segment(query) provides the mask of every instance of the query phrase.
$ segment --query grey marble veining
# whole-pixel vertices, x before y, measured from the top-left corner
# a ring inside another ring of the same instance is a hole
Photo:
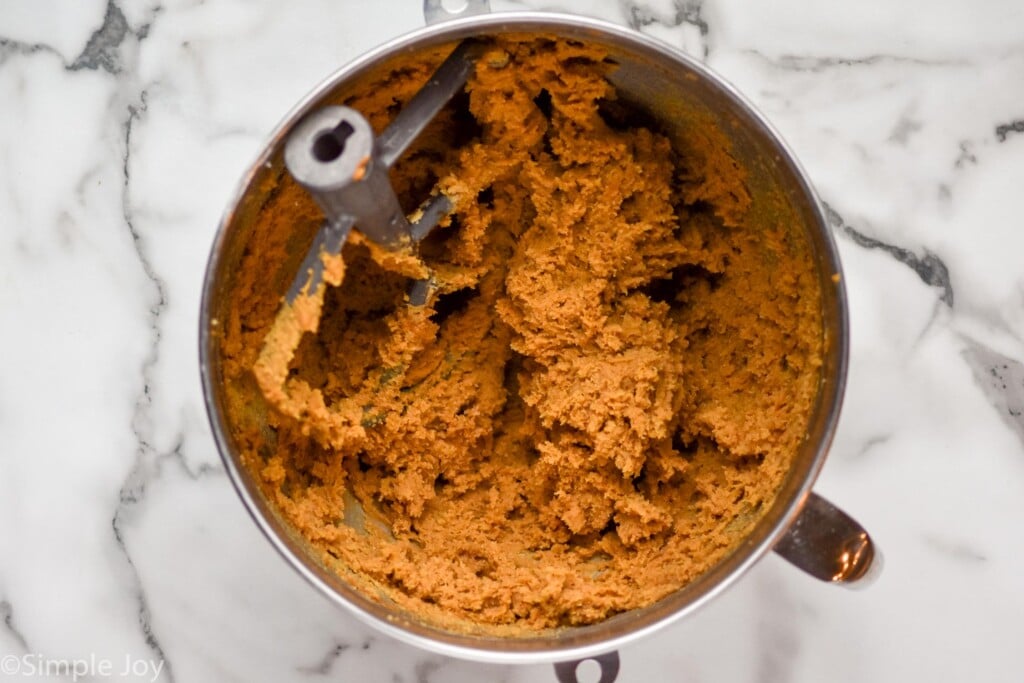
[[[1015,359],[1001,354],[972,339],[965,339],[966,348],[963,354],[975,375],[975,380],[988,399],[992,406],[1010,428],[1014,430],[1024,444],[1024,364]]]
[[[238,179],[278,119],[326,74],[380,42],[423,25],[418,2],[115,0],[12,0],[0,6],[0,274],[0,539],[0,659],[16,656],[21,671],[3,670],[4,680],[29,680],[28,665],[91,658],[112,662],[110,679],[151,680],[150,671],[120,677],[125,662],[159,662],[159,681],[375,681],[428,682],[553,680],[550,667],[504,667],[446,659],[390,640],[342,613],[285,567],[250,521],[226,479],[206,425],[198,382],[196,326],[202,272],[216,223]],[[1024,82],[1024,8],[1012,0],[753,4],[736,0],[581,0],[495,3],[494,9],[562,9],[626,25],[685,50],[725,76],[765,112],[804,164],[829,208],[850,295],[852,338],[850,379],[843,417],[818,489],[864,522],[886,553],[886,573],[872,589],[858,594],[815,583],[771,556],[708,608],[622,651],[622,681],[1017,680],[1024,565],[1016,523],[1024,514],[1024,192],[1024,109],[1017,84]]]

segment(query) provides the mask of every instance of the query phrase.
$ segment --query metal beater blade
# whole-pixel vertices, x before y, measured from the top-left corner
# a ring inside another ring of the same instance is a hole
[[[388,170],[443,107],[465,84],[474,67],[475,43],[462,41],[378,138],[365,118],[358,110],[342,106],[328,106],[314,112],[301,121],[289,137],[285,149],[285,163],[293,178],[308,191],[322,208],[327,219],[317,234],[285,298],[290,305],[302,292],[313,292],[321,285],[323,276],[322,256],[339,254],[353,225],[357,225],[362,233],[384,248],[395,249],[421,241],[452,208],[450,200],[442,194],[433,195],[421,206],[416,223],[410,223],[403,212],[388,175]],[[415,305],[425,304],[430,283],[416,282],[410,292],[410,302]]]

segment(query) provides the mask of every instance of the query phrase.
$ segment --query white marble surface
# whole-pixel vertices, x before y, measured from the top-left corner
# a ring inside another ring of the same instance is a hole
[[[328,72],[377,43],[423,24],[418,1],[4,0],[0,7],[0,545],[0,643],[4,681],[39,679],[46,664],[90,660],[90,680],[150,680],[175,681],[550,681],[551,667],[500,667],[443,659],[377,635],[317,594],[282,562],[251,523],[225,476],[208,430],[199,388],[196,335],[201,274],[217,221],[240,175],[284,112]],[[725,595],[692,618],[622,651],[622,681],[1019,681],[1024,609],[1024,103],[1024,10],[1018,0],[934,0],[752,3],[739,0],[527,2],[527,6],[561,7],[635,26],[702,58],[751,97],[790,142],[832,210],[852,305],[852,352],[849,390],[837,439],[817,489],[857,516],[886,551],[886,573],[872,589],[855,593],[816,583],[771,555]],[[121,677],[127,659],[141,675]]]

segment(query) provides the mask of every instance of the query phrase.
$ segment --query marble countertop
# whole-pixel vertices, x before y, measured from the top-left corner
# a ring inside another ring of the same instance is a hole
[[[554,680],[550,666],[506,667],[446,659],[391,640],[343,613],[286,566],[249,519],[225,475],[208,428],[199,383],[196,335],[202,273],[217,222],[242,173],[284,113],[330,71],[375,45],[424,24],[419,1],[5,0],[0,9],[0,244],[0,678],[69,680],[441,682]],[[884,576],[866,591],[847,591],[813,581],[774,555],[766,558],[725,594],[697,614],[621,651],[621,681],[1018,681],[1024,605],[1024,103],[1024,6],[1014,0],[748,3],[737,0],[544,1],[496,4],[496,8],[556,6],[633,26],[703,59],[748,95],[789,141],[830,209],[851,302],[852,349],[848,391],[838,434],[816,489],[860,519],[887,556]],[[52,667],[89,662],[85,676]]]

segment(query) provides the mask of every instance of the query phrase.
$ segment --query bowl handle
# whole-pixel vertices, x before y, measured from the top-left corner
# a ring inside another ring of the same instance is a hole
[[[427,25],[431,25],[451,19],[479,14],[485,14],[490,12],[490,0],[424,0],[423,5],[424,18]]]
[[[861,588],[873,583],[882,569],[882,556],[869,535],[855,520],[823,498],[812,492],[797,518],[774,548],[777,553],[794,565],[817,579],[850,587]]]
[[[596,661],[601,669],[600,683],[613,683],[618,676],[620,665],[619,656],[617,650],[605,654],[574,661],[554,663],[555,674],[559,683],[578,683],[577,668],[583,661]]]

